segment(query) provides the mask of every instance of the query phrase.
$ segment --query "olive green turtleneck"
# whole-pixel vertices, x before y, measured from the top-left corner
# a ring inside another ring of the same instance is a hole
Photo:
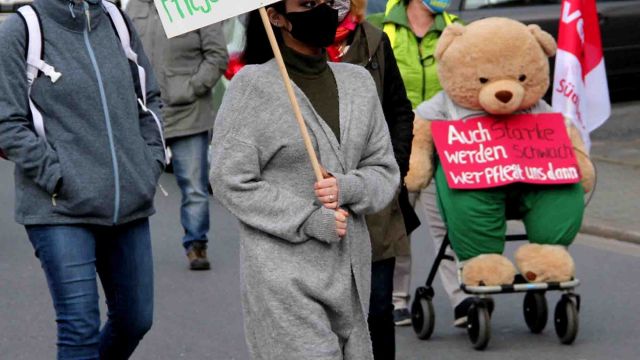
[[[333,74],[327,63],[326,53],[316,56],[305,55],[297,52],[283,45],[282,53],[287,69],[292,80],[304,93],[310,101],[313,107],[320,116],[332,130],[340,143],[340,137],[339,100],[336,80]]]

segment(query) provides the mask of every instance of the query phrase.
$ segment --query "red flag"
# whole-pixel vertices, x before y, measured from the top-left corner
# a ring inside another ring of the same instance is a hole
[[[589,133],[604,123],[610,115],[611,107],[605,68],[597,10],[595,0],[563,0],[558,37],[558,50],[556,56],[552,103],[553,109],[571,118],[580,131],[587,146],[590,147]]]

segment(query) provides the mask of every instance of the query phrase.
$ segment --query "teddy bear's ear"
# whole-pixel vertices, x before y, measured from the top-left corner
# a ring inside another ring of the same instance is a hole
[[[545,54],[549,57],[551,57],[555,55],[557,49],[557,45],[552,35],[544,31],[537,25],[532,24],[527,26],[530,31],[534,36],[542,48]]]
[[[465,32],[465,28],[462,24],[456,23],[452,23],[445,28],[442,33],[438,41],[434,55],[437,62],[441,59],[445,52],[457,37],[461,36]]]

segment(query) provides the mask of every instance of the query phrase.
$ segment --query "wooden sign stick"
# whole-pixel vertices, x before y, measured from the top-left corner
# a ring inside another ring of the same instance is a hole
[[[266,11],[265,7],[261,7],[259,11],[271,46],[281,74],[283,78],[285,87],[291,103],[298,124],[303,138],[304,144],[311,162],[317,181],[319,181],[323,179],[322,171],[304,120],[289,76],[283,60],[282,55]]]

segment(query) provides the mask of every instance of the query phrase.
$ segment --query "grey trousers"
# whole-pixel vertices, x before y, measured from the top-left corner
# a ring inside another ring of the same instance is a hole
[[[409,193],[409,200],[420,218],[421,222],[427,226],[434,243],[434,254],[421,254],[423,259],[429,264],[433,262],[446,234],[446,227],[441,217],[437,203],[435,182],[431,182],[429,186],[418,193]],[[395,309],[408,308],[408,304],[410,299],[411,271],[412,255],[396,257],[396,265],[394,275],[394,280],[393,303]],[[459,287],[457,276],[457,259],[452,249],[448,246],[446,254],[452,256],[456,259],[456,262],[444,260],[439,267],[438,272],[444,288],[449,298],[453,309],[467,297]],[[412,241],[414,236],[411,236],[410,242]],[[426,272],[424,275],[426,281]]]

